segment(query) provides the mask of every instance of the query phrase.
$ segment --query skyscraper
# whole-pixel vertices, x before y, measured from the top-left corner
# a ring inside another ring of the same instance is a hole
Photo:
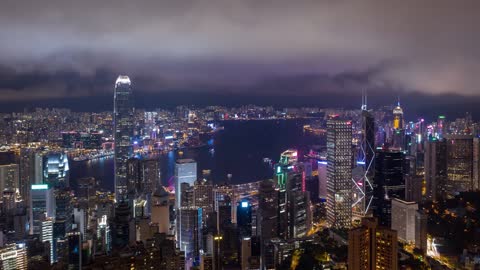
[[[364,215],[368,213],[373,199],[373,180],[375,164],[374,165],[375,149],[375,125],[374,118],[371,112],[367,110],[367,97],[365,93],[362,101],[361,128],[361,135],[359,159],[360,163],[364,168],[364,174],[360,181],[356,182],[356,186],[361,192],[362,196],[357,201]]]
[[[35,234],[40,235],[42,230],[42,222],[46,220],[46,218],[53,218],[55,215],[55,201],[54,192],[53,188],[49,188],[46,184],[40,185],[31,185],[30,198],[30,234]]]
[[[5,270],[21,270],[28,269],[27,248],[24,243],[19,243],[17,244],[13,243],[7,245],[0,250],[0,269]]]
[[[49,247],[49,261],[52,265],[55,261],[55,257],[54,252],[55,248],[53,238],[53,218],[52,220],[51,218],[41,222],[41,234],[40,236],[42,243]]]
[[[332,227],[339,228],[350,228],[352,219],[352,161],[352,122],[348,120],[330,119],[327,123],[327,221]]]
[[[82,236],[80,232],[76,231],[67,234],[68,244],[68,249],[69,253],[68,258],[68,269],[76,270],[77,268],[78,270],[82,269]]]
[[[213,185],[206,180],[207,179],[201,179],[203,180],[199,180],[195,181],[194,186],[193,194],[194,200],[194,206],[202,208],[204,212],[204,217],[212,212],[214,207],[213,189]]]
[[[190,159],[180,159],[176,161],[175,168],[175,208],[177,209],[182,206],[181,202],[182,194],[182,183],[185,183],[193,187],[194,183],[197,179],[197,164],[194,160]]]
[[[473,189],[476,190],[480,190],[480,138],[476,137],[473,142]]]
[[[179,216],[179,224],[180,228],[179,233],[179,246],[180,250],[185,252],[187,258],[199,258],[201,246],[201,237],[202,215],[202,209],[197,207],[181,207],[178,214]]]
[[[114,248],[123,248],[129,244],[131,238],[134,238],[130,235],[132,230],[130,227],[132,226],[131,220],[131,211],[129,206],[127,202],[119,202],[115,209],[115,216],[111,224],[113,245]]]
[[[10,164],[8,165],[0,165],[0,192],[2,192],[6,190],[15,192],[19,191],[19,166],[16,164]]]
[[[133,154],[133,150],[132,141],[134,133],[134,109],[131,82],[128,76],[119,76],[116,81],[115,85],[114,100],[114,127],[115,157],[114,167],[115,173],[115,197],[117,201],[126,199],[127,189],[127,161]]]
[[[362,226],[349,231],[348,242],[348,269],[357,270],[366,270],[385,269],[394,270],[398,269],[398,258],[397,251],[398,247],[397,240],[397,232],[388,228],[378,226],[377,220],[374,218],[362,218]]]
[[[394,128],[392,136],[392,147],[398,150],[402,150],[405,149],[405,125],[403,115],[403,110],[400,105],[400,101],[399,100],[397,105],[393,110],[393,128]]]
[[[424,166],[425,168],[426,194],[426,199],[435,201],[441,198],[446,194],[447,174],[447,145],[445,139],[439,140],[429,140],[425,142]]]
[[[274,238],[278,236],[278,190],[275,189],[275,183],[271,180],[265,180],[260,183],[259,192],[258,215],[257,235],[260,235],[261,243],[261,247],[262,265],[265,267],[273,264],[273,255],[269,247],[269,241]]]
[[[237,226],[239,231],[239,235],[240,239],[252,237],[252,207],[251,203],[247,200],[243,200],[241,201],[240,201],[237,207]]]
[[[402,241],[406,243],[415,243],[416,215],[418,208],[418,204],[414,202],[409,202],[394,198],[391,203],[392,207],[391,214],[392,220],[391,229],[397,231],[399,241]]]
[[[452,196],[459,192],[472,190],[474,186],[473,181],[473,136],[469,135],[449,135],[445,136],[447,143],[447,171],[448,179],[446,188],[447,190],[447,195]]]
[[[59,187],[69,187],[69,167],[67,154],[63,152],[51,152],[43,156],[43,181],[44,183],[56,188]]]
[[[34,181],[35,175],[35,148],[21,148],[20,151],[19,163],[20,185],[20,193],[22,198],[28,206],[29,202],[28,201],[30,197],[30,191],[31,185]]]
[[[374,216],[378,218],[379,225],[390,227],[391,221],[391,202],[392,198],[405,199],[405,184],[403,175],[404,157],[404,153],[400,151],[378,150],[376,153],[374,187],[374,199],[372,203]]]
[[[393,124],[393,128],[398,130],[400,129],[404,129],[404,125],[403,110],[400,105],[400,101],[398,101],[397,105],[393,110],[393,117],[394,115]]]

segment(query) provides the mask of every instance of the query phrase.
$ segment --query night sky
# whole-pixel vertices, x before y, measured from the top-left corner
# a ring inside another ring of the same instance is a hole
[[[105,110],[110,108],[114,81],[118,74],[128,74],[134,82],[137,106],[150,107],[172,106],[179,103],[236,105],[246,103],[282,105],[358,106],[361,89],[368,89],[373,104],[394,103],[399,95],[406,107],[420,113],[441,109],[458,113],[458,105],[475,112],[479,99],[480,51],[480,1],[406,0],[401,1],[285,0],[128,0],[84,0],[80,1],[60,0],[2,0],[0,10],[0,110],[21,110],[25,106],[64,106],[79,110]]]

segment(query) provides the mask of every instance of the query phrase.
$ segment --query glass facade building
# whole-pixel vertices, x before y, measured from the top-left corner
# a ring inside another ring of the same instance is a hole
[[[116,81],[115,85],[114,100],[114,124],[115,160],[114,164],[115,176],[115,197],[117,201],[124,199],[126,199],[127,189],[127,161],[133,154],[133,150],[132,141],[134,133],[134,110],[132,92],[131,82],[128,76],[119,76]]]

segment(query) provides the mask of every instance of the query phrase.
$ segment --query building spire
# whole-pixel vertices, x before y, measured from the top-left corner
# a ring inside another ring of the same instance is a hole
[[[364,88],[362,91],[362,102],[361,109],[363,110],[367,110],[367,92]]]

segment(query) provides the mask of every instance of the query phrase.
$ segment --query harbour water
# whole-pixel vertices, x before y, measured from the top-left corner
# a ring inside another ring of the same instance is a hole
[[[302,119],[294,120],[267,120],[245,121],[226,121],[222,123],[225,128],[215,134],[205,147],[170,152],[158,158],[161,170],[161,180],[164,186],[173,183],[175,160],[179,158],[192,158],[198,162],[198,176],[205,169],[211,170],[211,178],[214,183],[223,183],[227,178],[227,174],[232,174],[232,183],[237,184],[250,182],[273,177],[273,168],[263,160],[269,157],[274,163],[278,161],[281,152],[289,148],[297,148],[300,155],[308,151],[311,145],[321,145],[325,143],[325,138],[304,134],[303,125],[308,124],[308,120]],[[88,161],[70,162],[70,182],[74,188],[76,184],[76,179],[83,177],[95,177],[103,190],[113,190],[113,173],[114,169],[112,156]]]

